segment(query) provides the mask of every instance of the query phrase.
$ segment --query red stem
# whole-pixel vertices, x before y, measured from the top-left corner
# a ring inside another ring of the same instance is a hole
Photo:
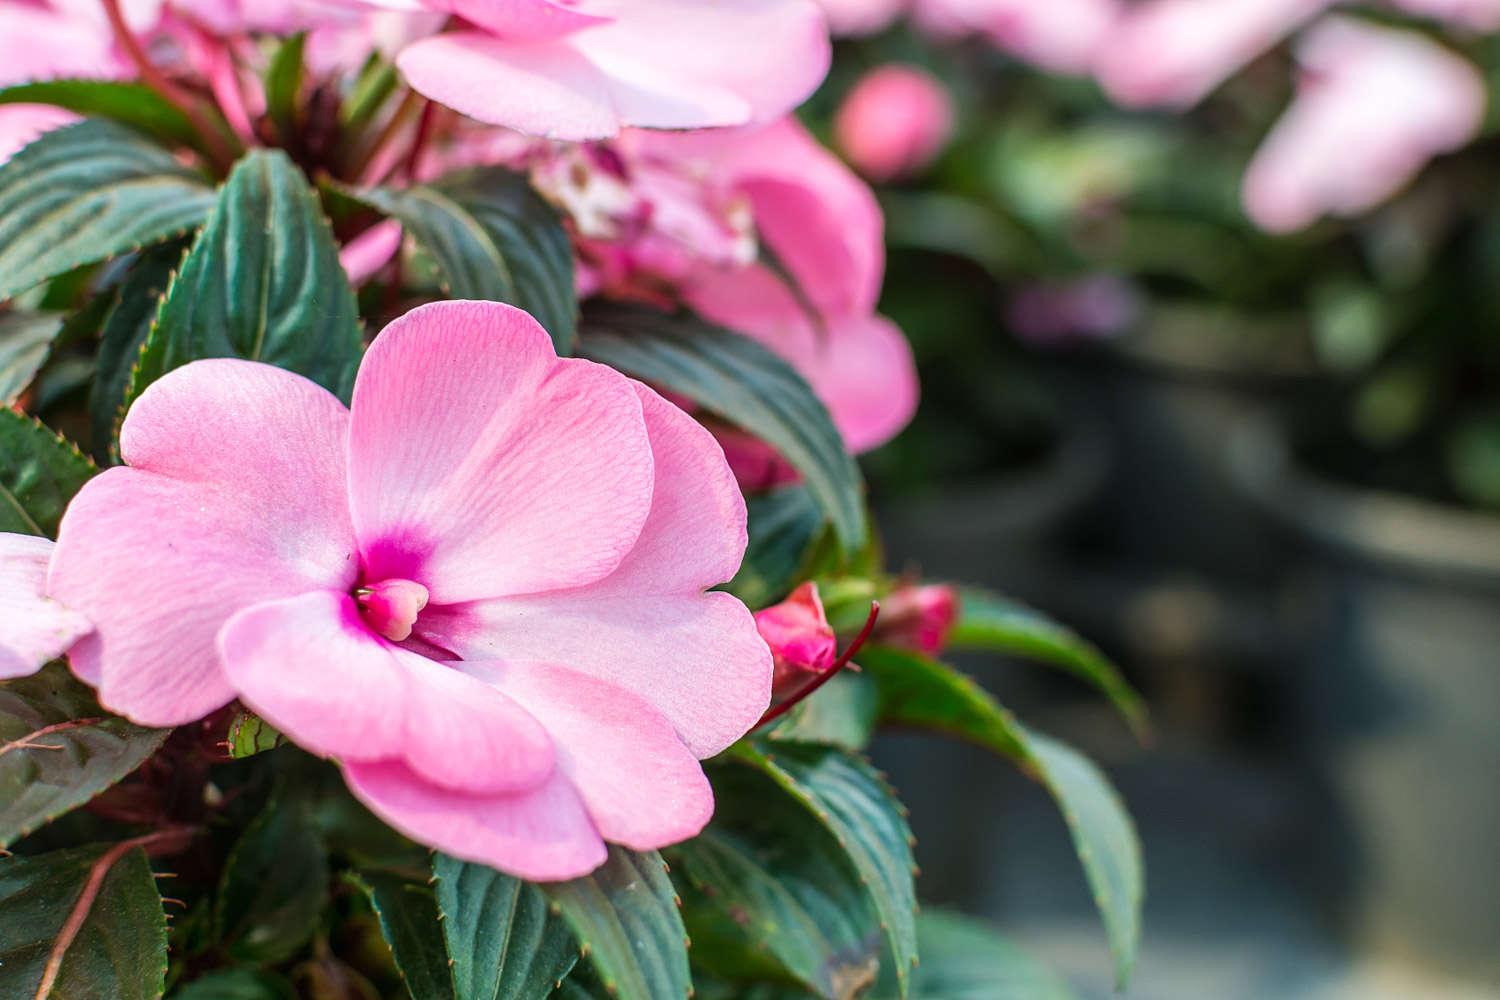
[[[780,717],[798,704],[812,695],[849,664],[852,658],[868,639],[874,628],[880,609],[879,602],[872,600],[870,613],[861,631],[829,669],[817,675],[812,682],[769,709],[753,728],[760,728]]]
[[[32,743],[36,738],[53,733],[94,725],[104,721],[98,717],[88,719],[72,720],[47,726],[0,746],[0,756],[12,750],[21,748],[61,750],[63,746],[56,746]]]

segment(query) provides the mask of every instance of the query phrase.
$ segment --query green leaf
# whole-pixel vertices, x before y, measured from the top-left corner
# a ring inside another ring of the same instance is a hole
[[[913,979],[911,1000],[1076,1000],[1076,995],[1041,963],[982,922],[951,913],[925,909],[918,917],[917,929],[922,961]],[[885,981],[872,994],[879,999],[896,995]]]
[[[172,992],[170,1000],[298,1000],[295,988],[284,978],[262,970],[250,969],[230,969],[210,973]]]
[[[607,862],[590,875],[567,882],[545,884],[541,887],[559,909],[610,994],[624,1000],[683,1000],[691,991],[686,934],[677,906],[677,899],[659,853],[637,852],[610,844]]]
[[[950,645],[960,648],[975,648],[1018,655],[1072,672],[1101,690],[1120,711],[1138,737],[1149,731],[1145,703],[1125,680],[1114,665],[1091,643],[1036,610],[1017,602],[975,589],[965,589],[961,596],[961,613],[950,638]]]
[[[735,577],[724,589],[738,597],[752,609],[765,607],[784,597],[804,574],[814,547],[825,534],[826,520],[817,502],[804,486],[790,486],[746,498],[749,540],[744,558]]]
[[[201,140],[188,116],[149,85],[134,81],[90,79],[53,79],[19,84],[0,89],[0,104],[50,104],[87,117],[110,119],[135,129],[168,145],[198,146]]]
[[[15,403],[31,383],[47,356],[51,343],[64,326],[64,317],[58,313],[36,313],[11,310],[0,312],[0,407],[8,407]]]
[[[370,899],[397,967],[413,1000],[448,1000],[455,996],[443,940],[439,913],[432,888],[388,872],[371,870],[347,875],[347,879],[366,892]]]
[[[298,32],[280,43],[270,59],[265,73],[264,86],[267,112],[284,144],[297,139],[297,107],[304,76],[304,52],[307,32]]]
[[[457,1000],[545,1000],[575,965],[579,952],[568,926],[559,914],[554,914],[544,893],[539,888],[484,866],[436,854],[433,860],[435,891]]]
[[[912,839],[903,808],[877,773],[863,760],[835,748],[785,743],[741,743],[734,748],[735,759],[762,771],[813,814],[838,841],[867,888],[893,958],[901,994],[904,998],[918,954],[915,933],[915,865],[911,849]]]
[[[213,193],[201,177],[140,133],[111,121],[92,119],[46,133],[0,166],[0,299],[4,299],[73,268],[163,240],[199,226],[213,204]]]
[[[874,732],[879,710],[879,691],[869,679],[853,671],[844,671],[828,681],[812,695],[795,705],[767,735],[770,740],[831,744],[855,752],[863,750],[868,744]]]
[[[377,111],[396,90],[399,80],[395,67],[378,51],[368,57],[357,78],[349,96],[340,107],[340,122],[346,129],[357,131],[365,127]]]
[[[222,873],[214,910],[215,939],[222,942],[230,955],[239,960],[261,964],[277,964],[295,955],[313,934],[328,893],[329,871],[325,847],[302,800],[274,793],[261,813],[249,826],[229,854]]]
[[[831,520],[846,552],[863,546],[867,533],[860,475],[827,411],[805,381],[785,362],[754,341],[685,313],[667,313],[647,307],[603,303],[586,309],[578,353],[691,400],[769,443],[802,473],[808,490]]]
[[[157,1000],[163,992],[167,962],[166,919],[146,855],[139,847],[124,852],[95,846],[59,851],[33,857],[15,855],[0,861],[0,996],[22,1000],[40,996],[61,1000]],[[84,918],[70,942],[59,939],[72,913],[81,906]],[[40,993],[47,967],[54,953],[61,956],[58,974],[48,991]],[[85,904],[84,893],[97,865],[97,894]]]
[[[1144,888],[1144,862],[1132,821],[1107,779],[1092,763],[1067,746],[1030,731],[969,678],[950,667],[904,650],[868,646],[859,656],[862,668],[880,687],[881,722],[930,729],[965,739],[1011,758],[1046,787],[1057,802],[1068,826],[1106,928],[1120,986],[1128,979],[1138,948]]]
[[[168,731],[146,729],[107,715],[96,703],[91,692],[60,664],[52,664],[30,677],[13,679],[0,686],[0,849],[7,846],[59,816],[87,802],[134,771],[160,747]]]
[[[153,379],[192,360],[234,356],[268,363],[302,374],[347,399],[362,350],[357,304],[317,197],[293,162],[280,150],[255,150],[238,163],[221,190],[216,205],[173,282],[142,351],[128,396],[133,401]]]
[[[282,734],[262,718],[249,712],[240,712],[230,724],[228,735],[228,752],[233,759],[243,759],[279,748],[286,742]]]
[[[798,798],[787,793],[768,773],[732,761],[710,767],[717,805],[713,821],[699,837],[667,850],[682,895],[684,919],[692,938],[694,963],[720,977],[746,982],[798,982],[822,997],[844,998],[858,984],[872,979],[878,967],[883,941],[879,917],[863,877],[837,836]]]
[[[414,239],[435,259],[443,283],[451,298],[489,300],[510,303],[529,312],[550,333],[559,356],[572,353],[577,329],[577,308],[571,245],[557,212],[535,192],[526,176],[496,166],[453,172],[430,184],[401,189],[340,189],[345,193],[398,220]]]
[[[92,462],[73,445],[34,419],[0,407],[0,531],[55,537],[59,521],[69,501],[97,470]]]
[[[96,374],[90,397],[90,416],[93,454],[101,462],[118,461],[118,433],[125,409],[126,397],[135,366],[176,270],[182,263],[186,250],[178,241],[143,253],[126,274],[114,306],[105,322],[96,359]]]

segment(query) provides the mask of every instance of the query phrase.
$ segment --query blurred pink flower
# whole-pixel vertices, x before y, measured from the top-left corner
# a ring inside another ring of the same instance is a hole
[[[398,56],[398,66],[414,89],[477,120],[551,138],[581,140],[611,137],[627,126],[674,129],[740,125],[774,119],[806,99],[826,73],[831,53],[822,12],[811,0],[570,0],[420,0],[420,6],[461,17],[467,26],[411,44]],[[389,6],[414,7],[412,0],[371,0]]]
[[[826,672],[837,660],[837,644],[834,632],[826,617],[816,583],[808,581],[797,587],[784,601],[756,613],[755,620],[759,633],[770,648],[774,663],[773,698],[784,698],[806,681],[808,675]]]
[[[164,376],[133,404],[121,432],[126,463],[93,479],[67,509],[48,577],[48,593],[90,616],[98,630],[69,651],[76,673],[98,686],[103,704],[147,725],[184,724],[238,697],[308,751],[339,760],[353,793],[393,826],[426,845],[533,880],[574,878],[603,862],[605,840],[644,850],[694,836],[712,813],[711,792],[697,760],[721,751],[756,722],[770,700],[771,659],[748,610],[729,594],[703,592],[735,574],[746,544],[744,504],[709,432],[653,392],[601,365],[556,357],[545,331],[524,312],[496,302],[442,302],[418,308],[384,329],[365,356],[348,411],[326,390],[279,368],[237,360],[197,361]]]
[[[0,532],[0,622],[5,622],[0,639],[0,680],[32,674],[50,661],[59,657],[78,639],[92,631],[92,626],[84,616],[47,597],[44,593],[48,562],[55,546],[49,538]]]
[[[1337,0],[1145,0],[1126,12],[1094,59],[1094,74],[1112,99],[1125,107],[1190,107],[1202,99],[1246,63],[1271,48],[1284,37]]]
[[[910,4],[911,0],[817,0],[826,15],[831,32],[836,36],[857,36],[873,34],[888,26],[900,16]]]
[[[1045,344],[1063,341],[1073,337],[1102,339],[1121,333],[1140,318],[1144,305],[1142,293],[1129,281],[1110,275],[1092,275],[1064,283],[1031,285],[1020,290],[1007,307],[1007,320],[1016,335],[1031,343]]]
[[[1389,0],[1392,5],[1411,14],[1427,17],[1478,32],[1492,32],[1500,30],[1500,0]]]
[[[1464,146],[1479,132],[1487,99],[1482,75],[1470,63],[1419,33],[1386,28],[1350,18],[1333,17],[1320,23],[1301,38],[1297,54],[1302,73],[1295,100],[1264,142],[1247,171],[1242,192],[1246,211],[1260,227],[1280,233],[1300,229],[1325,214],[1351,216],[1374,206],[1408,182],[1431,157]]]
[[[980,34],[998,48],[1045,69],[1063,73],[1082,73],[1088,70],[1097,50],[1110,40],[1121,9],[1121,0],[915,0],[914,18],[918,25],[937,35],[954,36]]]
[[[958,618],[959,600],[956,591],[949,585],[904,586],[891,592],[881,603],[881,610],[873,637],[874,641],[901,647],[931,656],[941,653]]]
[[[950,137],[954,123],[953,103],[943,83],[927,71],[911,66],[888,64],[868,72],[852,89],[840,107],[834,121],[834,141],[847,160],[869,179],[878,184],[921,171],[936,157]]]

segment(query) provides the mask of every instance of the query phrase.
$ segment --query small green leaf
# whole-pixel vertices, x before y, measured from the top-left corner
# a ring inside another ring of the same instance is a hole
[[[744,558],[735,577],[725,588],[753,609],[765,607],[786,596],[798,579],[802,578],[814,547],[826,532],[826,519],[817,502],[806,488],[798,485],[746,497],[749,541]]]
[[[50,104],[88,117],[110,119],[135,129],[169,145],[198,146],[201,140],[193,124],[186,114],[149,85],[134,81],[91,79],[54,79],[19,84],[0,89],[0,104]]]
[[[996,595],[973,589],[964,589],[961,598],[961,613],[950,638],[950,645],[960,648],[974,648],[1013,654],[1055,666],[1073,673],[1094,685],[1112,701],[1139,737],[1148,731],[1146,705],[1110,661],[1091,643],[1032,608]]]
[[[274,795],[237,842],[225,862],[214,910],[215,935],[233,958],[252,963],[277,964],[296,954],[313,934],[328,893],[329,872],[325,846],[301,800]]]
[[[591,875],[565,882],[545,884],[541,887],[559,909],[610,994],[624,1000],[684,1000],[691,991],[686,935],[673,888],[660,855],[655,852],[635,852],[611,844],[607,861]]]
[[[69,501],[97,470],[93,463],[73,445],[34,419],[0,407],[0,531],[55,537],[60,520]]]
[[[766,735],[772,741],[791,741],[834,745],[855,752],[863,750],[868,744],[874,732],[879,710],[879,691],[869,679],[856,672],[844,671],[827,682],[812,695],[799,702]]]
[[[917,956],[915,929],[915,865],[911,849],[912,837],[900,803],[866,761],[835,748],[785,743],[741,743],[734,748],[735,760],[762,771],[813,814],[837,840],[867,888],[893,958],[901,996],[905,997]]]
[[[181,234],[200,225],[214,202],[213,192],[201,177],[140,133],[110,121],[92,119],[46,133],[0,166],[0,301],[71,269]]]
[[[686,398],[769,443],[801,472],[811,494],[831,520],[846,552],[864,545],[867,533],[860,475],[825,407],[791,366],[754,341],[685,313],[668,313],[648,307],[601,303],[585,311],[578,353]]]
[[[160,747],[168,731],[147,729],[110,716],[99,707],[88,688],[77,680],[60,664],[52,664],[30,677],[9,680],[0,689],[0,849],[7,846],[59,816],[87,802],[134,771]]]
[[[926,909],[918,916],[917,929],[922,961],[913,979],[912,1000],[1077,1000],[1076,996],[1047,967],[982,922],[944,911]],[[873,991],[873,997],[883,1000],[896,994],[885,980]]]
[[[436,853],[433,860],[435,891],[457,1000],[545,1000],[576,963],[579,952],[565,921],[552,911],[543,890],[490,868]]]
[[[451,1000],[455,995],[443,939],[438,908],[431,888],[389,872],[372,870],[347,874],[345,878],[362,889],[369,897],[398,970],[413,1000]]]
[[[365,127],[377,111],[395,91],[399,83],[399,78],[393,65],[380,52],[370,54],[361,70],[349,96],[340,107],[340,122],[346,129],[357,131]]]
[[[571,245],[557,212],[535,192],[526,176],[496,166],[454,172],[430,184],[401,189],[340,189],[346,194],[398,220],[436,262],[443,282],[451,298],[500,301],[517,306],[530,313],[550,333],[559,356],[571,353],[577,330],[577,308]]]
[[[307,32],[298,32],[280,43],[270,58],[265,75],[264,87],[267,112],[284,144],[297,139],[297,107],[304,77],[304,51]]]
[[[118,293],[117,300],[105,322],[96,359],[96,374],[90,397],[92,451],[98,462],[118,461],[118,434],[133,371],[176,270],[182,262],[187,249],[178,241],[144,252],[129,270]]]
[[[972,680],[948,666],[907,651],[881,647],[868,647],[859,654],[862,668],[880,687],[881,722],[931,729],[973,742],[1012,759],[1048,789],[1063,813],[1100,911],[1115,959],[1117,979],[1123,988],[1137,954],[1144,889],[1144,863],[1133,823],[1107,779],[1094,765],[1067,746],[1030,731]]]
[[[0,860],[0,996],[22,1000],[43,996],[58,1000],[158,1000],[163,993],[167,963],[167,939],[165,913],[144,851],[137,847],[120,855],[98,846],[58,851],[38,856],[13,856]],[[58,940],[67,922],[80,902],[97,863],[102,877],[96,894],[83,910],[86,915],[70,942]],[[39,992],[54,953],[62,957],[56,978],[45,993]]]
[[[228,751],[231,758],[242,759],[279,748],[285,743],[285,737],[281,733],[263,719],[249,712],[241,712],[231,723],[228,735]]]
[[[239,162],[220,191],[218,201],[169,291],[140,356],[128,396],[133,401],[150,382],[176,367],[203,358],[236,357],[268,363],[302,374],[347,399],[362,350],[357,306],[317,197],[295,165],[279,150],[256,150]]]
[[[209,973],[174,991],[169,1000],[299,1000],[294,987],[285,979],[272,973],[254,969],[232,969]]]
[[[28,387],[46,359],[51,343],[64,326],[64,317],[58,313],[36,313],[11,310],[0,312],[0,407],[8,407],[15,403]]]

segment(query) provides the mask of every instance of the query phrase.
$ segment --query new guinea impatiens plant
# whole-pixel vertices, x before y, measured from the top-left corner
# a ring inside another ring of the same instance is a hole
[[[280,1000],[822,997],[831,1000],[1009,996],[1005,981],[1070,995],[1047,970],[973,920],[918,910],[906,810],[863,753],[880,724],[918,726],[987,746],[1041,782],[1061,803],[1124,983],[1136,951],[1144,876],[1131,822],[1101,773],[1071,749],[1030,730],[940,658],[948,644],[1020,653],[1091,680],[1140,728],[1141,704],[1099,652],[1061,626],[999,597],[891,575],[881,568],[854,456],[895,436],[916,407],[916,369],[901,330],[875,311],[884,268],[881,211],[868,188],[789,115],[827,70],[828,33],[812,0],[420,1],[0,0],[0,555],[0,996]]]

